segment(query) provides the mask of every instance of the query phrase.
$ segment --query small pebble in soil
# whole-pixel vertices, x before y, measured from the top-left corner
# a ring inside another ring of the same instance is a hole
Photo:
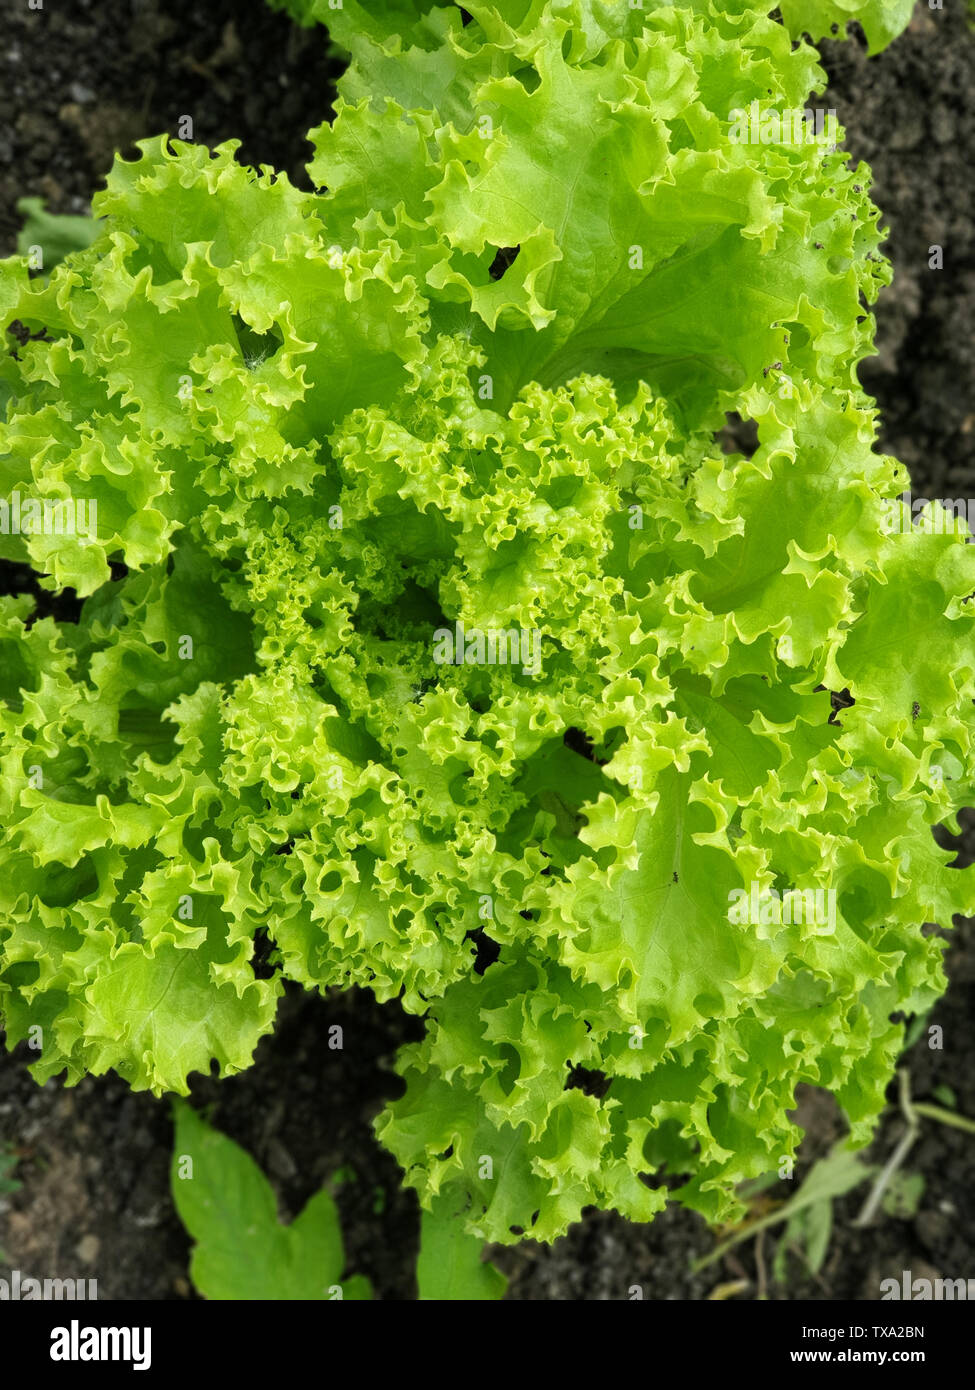
[[[76,1248],[76,1254],[79,1261],[84,1265],[89,1266],[94,1265],[98,1257],[100,1246],[99,1238],[92,1234],[86,1234],[81,1239]]]

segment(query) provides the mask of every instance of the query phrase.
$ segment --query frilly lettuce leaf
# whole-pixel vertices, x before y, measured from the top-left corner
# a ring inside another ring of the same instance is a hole
[[[826,37],[843,38],[849,21],[858,21],[866,34],[870,51],[874,53],[881,51],[900,35],[907,26],[914,8],[914,0],[857,0],[781,0],[780,9],[784,23],[795,36],[806,32],[814,41]]]

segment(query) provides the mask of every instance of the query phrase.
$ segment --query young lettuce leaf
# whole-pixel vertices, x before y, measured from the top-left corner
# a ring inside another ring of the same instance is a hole
[[[420,1301],[493,1301],[501,1298],[507,1286],[507,1279],[491,1264],[483,1260],[483,1242],[466,1233],[463,1210],[436,1198],[431,1210],[421,1213],[421,1242],[417,1268],[417,1277]]]

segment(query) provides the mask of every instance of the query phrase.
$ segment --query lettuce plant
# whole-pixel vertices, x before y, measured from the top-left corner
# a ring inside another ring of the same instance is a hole
[[[741,111],[802,111],[825,79],[802,29],[823,33],[849,6],[720,1],[634,6],[602,0],[471,0],[465,12],[412,0],[372,7],[302,4],[351,55],[334,121],[312,132],[311,192],[235,163],[233,142],[215,151],[158,138],[115,166],[93,208],[103,230],[42,283],[15,259],[0,267],[7,416],[0,444],[0,498],[97,502],[97,527],[7,526],[0,549],[86,599],[77,625],[31,620],[29,599],[2,600],[0,654],[0,1001],[10,1042],[34,1046],[37,1079],[117,1071],[136,1088],[185,1093],[190,1072],[247,1067],[287,978],[315,991],[358,984],[427,1018],[425,1038],[397,1059],[405,1090],[376,1123],[426,1207],[440,1193],[485,1240],[554,1239],[590,1204],[646,1221],[671,1197],[719,1222],[741,1210],[735,1185],[786,1165],[800,1137],[790,1118],[799,1082],[834,1093],[859,1144],[869,1137],[902,1041],[901,1016],[925,1011],[943,990],[942,941],[921,927],[975,909],[971,870],[953,873],[931,833],[972,799],[975,561],[962,523],[888,526],[906,471],[874,450],[877,417],[855,374],[873,344],[870,306],[889,277],[866,171],[817,138],[732,139]],[[857,10],[879,45],[906,19],[903,5],[872,3]],[[723,451],[730,412],[758,430],[754,452]],[[501,660],[537,634],[540,661]]]

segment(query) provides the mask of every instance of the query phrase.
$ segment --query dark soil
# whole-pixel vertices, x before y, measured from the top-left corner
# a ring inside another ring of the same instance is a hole
[[[87,212],[92,192],[101,185],[116,150],[130,153],[134,141],[166,132],[176,136],[184,116],[193,118],[192,139],[211,146],[231,138],[243,141],[238,157],[245,163],[273,165],[307,187],[305,132],[330,117],[334,76],[343,66],[331,57],[323,29],[304,30],[257,0],[48,0],[43,10],[28,9],[27,0],[5,0],[0,38],[0,253],[10,254],[20,224],[15,202],[26,195],[45,196],[52,212]]]
[[[836,107],[853,159],[866,161],[874,172],[873,198],[882,209],[889,236],[885,251],[894,266],[894,284],[883,293],[877,314],[879,355],[861,367],[862,384],[877,398],[882,414],[881,447],[899,458],[909,468],[916,495],[932,498],[971,497],[975,486],[975,342],[972,331],[975,296],[975,230],[971,198],[975,127],[975,36],[965,23],[964,6],[937,12],[920,3],[907,33],[878,58],[868,58],[862,43],[827,42],[822,45],[830,83],[828,105]],[[943,270],[928,268],[935,247],[943,249]]]
[[[284,168],[303,183],[304,132],[328,116],[336,65],[321,31],[302,31],[258,0],[48,0],[43,12],[6,0],[0,47],[0,255],[12,251],[19,222],[14,203],[24,195],[44,195],[53,212],[84,212],[116,149],[169,129],[188,113],[199,142],[243,139],[242,160]],[[975,154],[975,41],[959,14],[918,6],[910,31],[881,56],[867,60],[862,38],[824,45],[831,85],[825,104],[837,106],[852,156],[872,164],[875,200],[884,209],[896,279],[877,309],[879,355],[861,374],[884,414],[881,447],[909,465],[915,495],[975,497],[975,357],[970,330],[975,308],[975,262],[969,193]],[[18,1155],[21,1190],[0,1201],[0,1255],[27,1274],[97,1277],[102,1299],[193,1297],[187,1278],[188,1243],[169,1200],[168,1170],[172,1137],[168,1103],[135,1093],[115,1077],[90,1078],[73,1090],[30,1080],[24,1051],[0,1058],[0,1151]],[[368,1274],[382,1299],[412,1298],[418,1223],[413,1195],[399,1191],[396,1163],[373,1141],[369,1121],[398,1084],[388,1070],[391,1054],[421,1026],[359,992],[319,1000],[289,989],[275,1035],[262,1041],[250,1071],[221,1083],[198,1077],[192,1098],[214,1106],[213,1120],[254,1154],[277,1187],[283,1214],[291,1216],[339,1168],[353,1174],[339,1189],[350,1271]],[[975,1240],[973,1140],[960,1131],[927,1119],[905,1168],[923,1174],[926,1187],[914,1217],[883,1217],[864,1231],[851,1225],[867,1193],[865,1186],[836,1204],[834,1233],[822,1272],[812,1279],[793,1258],[786,1289],[768,1282],[776,1229],[694,1276],[689,1261],[712,1250],[715,1238],[701,1220],[674,1207],[645,1228],[593,1213],[550,1249],[530,1243],[498,1253],[497,1262],[513,1277],[508,1297],[525,1300],[622,1299],[638,1284],[647,1299],[707,1299],[721,1285],[740,1280],[740,1297],[877,1299],[885,1275],[968,1277]],[[975,1117],[975,923],[957,930],[947,961],[952,987],[929,1021],[943,1027],[944,1050],[930,1050],[924,1035],[906,1056],[915,1099],[931,1099],[937,1086],[951,1086],[960,1112]],[[797,1181],[842,1131],[830,1102],[810,1092],[800,1107],[810,1129]],[[904,1122],[893,1108],[867,1158],[883,1163],[897,1143]],[[28,571],[0,565],[0,592],[38,591]],[[71,620],[77,609],[70,595],[42,597],[42,610]],[[344,1050],[328,1050],[328,1027],[337,1021],[345,1028]],[[944,270],[927,268],[932,245],[944,247]],[[965,840],[970,862],[975,843],[971,826]]]

